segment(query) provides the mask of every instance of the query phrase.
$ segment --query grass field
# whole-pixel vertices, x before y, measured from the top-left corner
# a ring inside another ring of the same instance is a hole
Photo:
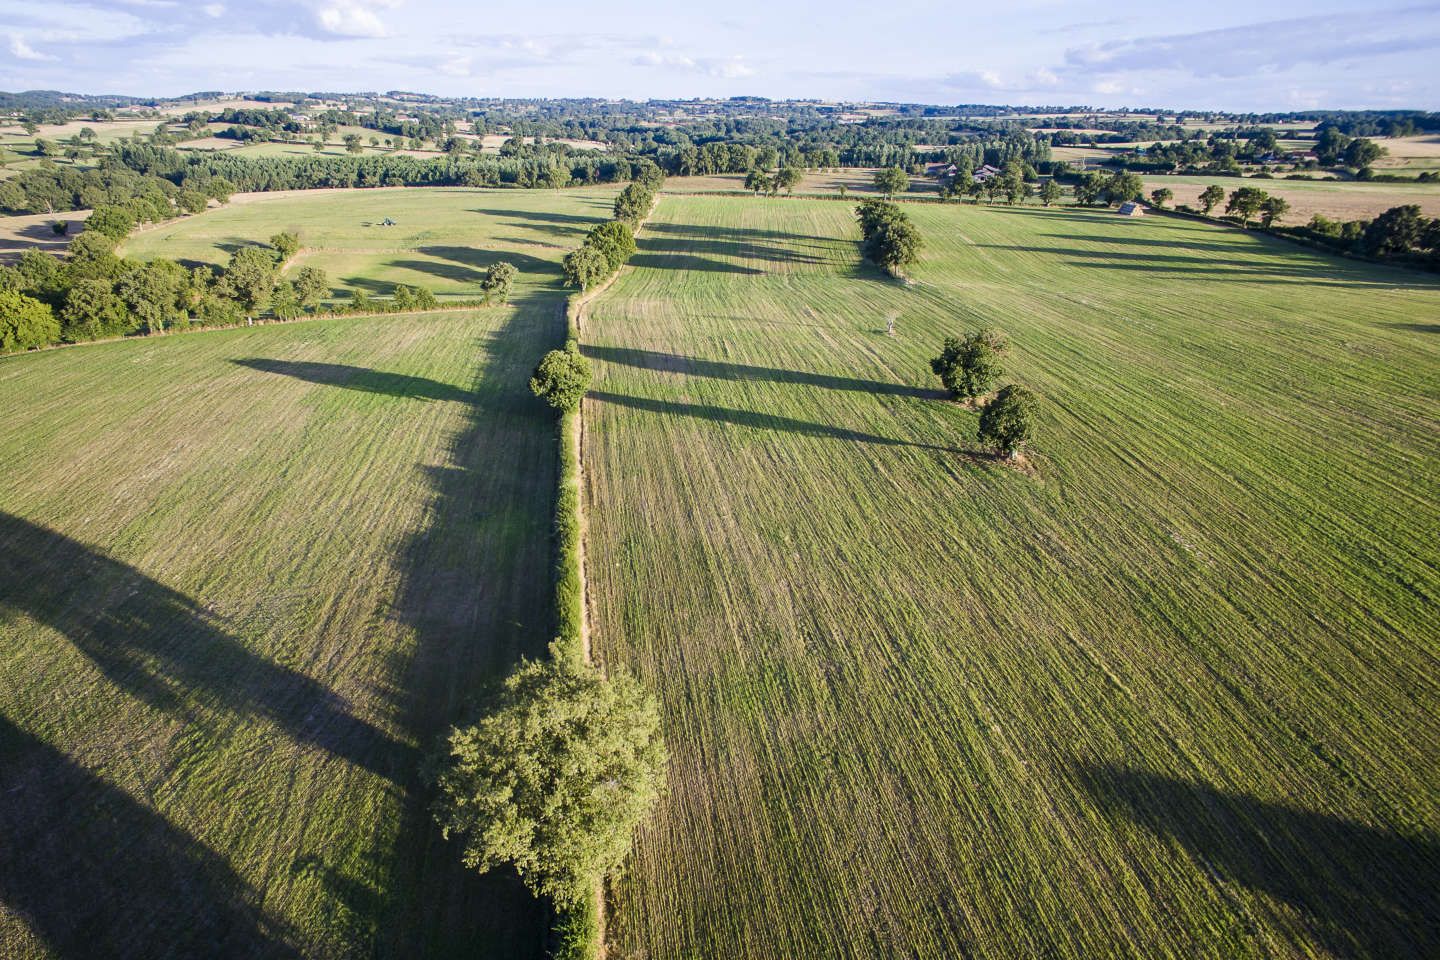
[[[1339,220],[1369,219],[1392,207],[1405,204],[1418,204],[1426,216],[1440,216],[1440,183],[1384,183],[1328,179],[1309,181],[1223,177],[1187,176],[1161,176],[1148,174],[1144,176],[1146,194],[1159,187],[1169,187],[1174,193],[1174,202],[1198,206],[1198,195],[1210,184],[1219,184],[1228,194],[1243,186],[1255,187],[1286,199],[1291,207],[1281,225],[1299,225],[1308,222],[1316,213]]]
[[[442,297],[476,298],[485,268],[497,260],[509,260],[520,270],[515,295],[560,289],[558,263],[565,253],[579,245],[587,229],[608,217],[617,187],[610,186],[559,191],[492,190],[459,188],[394,188],[367,190],[297,191],[237,196],[228,206],[138,233],[124,244],[124,254],[143,259],[160,256],[222,265],[241,244],[261,242],[281,230],[296,230],[304,247],[289,269],[310,264],[328,271],[338,296],[355,289],[387,296],[397,283],[424,286]],[[388,216],[398,223],[390,228],[378,225]]]
[[[671,791],[616,890],[609,932],[621,955],[651,958],[1425,956],[1440,953],[1440,544],[1440,284],[1425,275],[1314,255],[1289,244],[1177,219],[1125,220],[1104,212],[921,205],[909,208],[928,245],[911,287],[885,280],[858,262],[849,204],[666,195],[643,234],[633,268],[595,303],[581,334],[598,374],[585,414],[589,576],[597,654],[635,669],[660,693],[672,758]],[[926,363],[943,337],[984,323],[998,324],[1012,339],[1011,376],[1044,397],[1031,476],[974,454],[975,414],[937,398]]]
[[[321,321],[83,346],[0,360],[0,459],[0,804],[0,955],[7,957],[540,957],[549,917],[512,875],[474,878],[432,827],[419,781],[419,758],[491,678],[544,649],[554,629],[549,578],[555,459],[554,420],[525,388],[533,363],[565,330],[556,267],[548,254],[516,259],[523,273],[514,306],[479,311]],[[503,236],[570,231],[594,197],[449,193],[455,218],[487,222]],[[486,231],[457,229],[442,242],[490,246]],[[256,204],[279,222],[288,223],[279,204]]]

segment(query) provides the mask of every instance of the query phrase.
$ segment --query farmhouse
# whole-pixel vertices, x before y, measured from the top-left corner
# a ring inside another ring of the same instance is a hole
[[[975,171],[973,175],[974,182],[979,183],[983,183],[1001,173],[1001,170],[989,164],[985,164]]]
[[[1122,216],[1133,217],[1138,217],[1143,216],[1143,208],[1136,201],[1127,201],[1118,208],[1117,213]]]

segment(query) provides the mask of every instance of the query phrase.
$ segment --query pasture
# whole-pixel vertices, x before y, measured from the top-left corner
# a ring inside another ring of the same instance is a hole
[[[1426,275],[1330,258],[1267,238],[1171,218],[1123,219],[1105,211],[910,206],[927,247],[907,286],[860,264],[848,203],[663,195],[630,267],[590,308],[581,332],[597,378],[584,410],[592,643],[602,661],[635,669],[661,697],[671,754],[671,790],[614,891],[608,934],[622,956],[661,958],[1238,957],[1427,955],[1440,951],[1440,647],[1440,478],[1440,284]],[[938,397],[927,363],[944,338],[987,323],[1010,335],[1009,375],[1044,398],[1029,475],[975,452],[975,413]]]
[[[514,258],[522,273],[513,305],[476,311],[329,320],[97,344],[0,359],[0,459],[0,827],[10,868],[0,874],[0,954],[9,957],[541,957],[549,916],[511,874],[475,878],[435,832],[419,762],[444,726],[464,718],[475,695],[524,656],[542,656],[553,633],[550,530],[555,473],[555,421],[525,387],[536,358],[564,332],[557,269],[547,253]],[[586,217],[595,195],[452,192],[424,208],[489,225],[442,234],[437,243],[488,248],[498,235],[553,239]],[[284,200],[247,207],[245,239],[291,224]],[[331,196],[348,223],[381,195]],[[173,247],[210,241],[170,234]]]
[[[1218,183],[1228,194],[1242,187],[1254,187],[1287,200],[1292,208],[1281,221],[1282,225],[1304,225],[1315,213],[1341,220],[1370,219],[1392,207],[1407,204],[1418,204],[1427,217],[1440,216],[1440,183],[1387,183],[1331,179],[1307,180],[1267,179],[1214,176],[1172,176],[1143,174],[1146,195],[1157,188],[1168,187],[1174,192],[1173,204],[1187,204],[1199,208],[1198,196],[1207,186]],[[1223,205],[1215,212],[1223,212]]]
[[[477,298],[484,270],[496,260],[507,260],[520,269],[515,296],[559,291],[559,261],[593,225],[608,217],[617,187],[607,186],[559,191],[534,191],[456,188],[390,188],[359,190],[299,191],[238,195],[227,206],[139,232],[126,241],[122,253],[141,259],[163,256],[191,262],[222,264],[243,244],[262,243],[282,229],[298,232],[303,249],[289,264],[290,271],[307,264],[327,270],[338,297],[356,289],[387,296],[397,283],[423,286],[442,298]],[[397,222],[393,227],[380,225],[387,216]]]

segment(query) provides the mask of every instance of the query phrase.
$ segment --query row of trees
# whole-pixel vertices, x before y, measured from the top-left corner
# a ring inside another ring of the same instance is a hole
[[[1337,221],[1317,214],[1298,232],[1335,249],[1359,253],[1378,258],[1395,258],[1408,260],[1433,269],[1440,269],[1440,218],[1426,218],[1418,205],[1410,204],[1390,208],[1372,220]]]
[[[986,327],[961,338],[947,338],[939,355],[931,360],[931,368],[954,398],[974,404],[988,392],[1004,371],[1003,358],[1009,344],[1000,332]],[[998,455],[1012,459],[1033,436],[1035,397],[1031,391],[1014,384],[1007,384],[999,389],[989,401],[983,404],[978,429],[979,442],[993,449]]]
[[[654,203],[655,193],[663,182],[663,176],[657,168],[651,166],[642,170],[642,176],[628,184],[615,201],[614,218],[591,229],[580,246],[562,259],[562,270],[566,284],[584,291],[614,274],[636,252],[635,231],[648,215]]]
[[[915,262],[922,246],[920,234],[904,211],[896,203],[875,199],[867,199],[856,208],[855,213],[862,235],[862,252],[865,257],[893,276],[899,276],[904,267]]]

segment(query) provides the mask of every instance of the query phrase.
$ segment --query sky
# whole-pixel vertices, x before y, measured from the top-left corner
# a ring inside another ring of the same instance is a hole
[[[577,0],[0,0],[0,89],[168,96],[203,90],[416,91],[449,96],[676,98],[743,95],[851,100],[1280,111],[1320,108],[1440,108],[1440,2],[1380,6],[1324,0],[1177,4],[1146,0],[1027,0],[924,2],[908,0],[734,0],[706,5]]]

